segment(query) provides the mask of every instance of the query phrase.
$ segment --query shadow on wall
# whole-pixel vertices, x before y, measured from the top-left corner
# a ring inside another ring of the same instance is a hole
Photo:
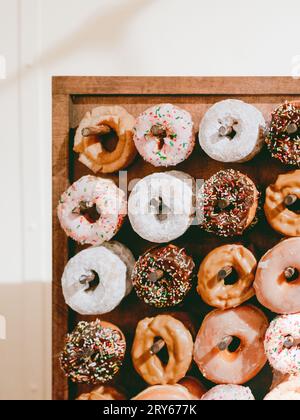
[[[86,46],[90,49],[94,47],[95,51],[99,50],[103,47],[113,50],[119,43],[127,29],[132,19],[143,9],[148,5],[157,0],[128,0],[104,13],[100,11],[95,13],[89,18],[85,20],[77,30],[69,35],[58,44],[49,49],[44,51],[29,67],[25,66],[21,67],[19,71],[7,78],[0,90],[8,87],[12,84],[16,82],[18,78],[25,78],[30,72],[38,67],[46,66],[63,58],[69,55],[72,51],[77,50]]]
[[[45,325],[51,325],[50,313],[44,309],[51,306],[51,284],[39,282],[11,284],[0,284],[0,313],[6,318],[6,340],[0,340],[0,400],[13,399],[46,399],[51,393],[47,387],[50,387],[50,382],[47,378],[51,377],[51,328],[47,328],[48,334],[45,333]]]

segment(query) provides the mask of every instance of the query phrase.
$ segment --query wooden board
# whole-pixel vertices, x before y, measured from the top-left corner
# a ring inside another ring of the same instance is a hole
[[[217,101],[229,98],[241,99],[258,107],[269,121],[271,110],[286,100],[300,99],[300,82],[291,78],[266,77],[250,78],[237,77],[231,78],[161,77],[56,77],[53,80],[53,399],[73,399],[91,387],[69,384],[59,367],[58,355],[63,346],[63,339],[66,333],[72,330],[80,319],[92,320],[94,317],[81,317],[68,309],[64,302],[61,289],[61,277],[67,260],[83,248],[66,238],[59,224],[56,214],[56,208],[61,194],[71,183],[90,172],[87,168],[78,162],[77,157],[72,150],[75,130],[86,111],[96,106],[117,104],[123,106],[131,113],[136,116],[150,106],[158,103],[169,102],[178,105],[191,113],[194,121],[197,133],[200,121],[208,108]],[[262,191],[276,179],[277,175],[290,169],[271,158],[267,150],[263,150],[256,158],[249,162],[241,164],[223,164],[210,159],[200,148],[197,140],[197,146],[189,159],[175,168],[188,173],[197,179],[206,179],[222,168],[235,168],[250,176]],[[185,248],[193,256],[198,269],[200,263],[207,253],[217,246],[227,243],[240,242],[251,248],[258,258],[280,240],[280,236],[270,229],[262,213],[259,224],[240,239],[221,239],[203,232],[196,226],[192,226],[185,235],[174,242]],[[133,292],[117,309],[101,318],[117,324],[125,333],[129,350],[120,374],[115,381],[126,390],[129,398],[147,386],[133,369],[130,358],[130,349],[137,322],[146,316],[150,316],[163,312],[149,307],[140,302]],[[211,309],[202,303],[194,289],[181,306],[174,310],[186,314],[192,318],[197,331],[204,317]],[[115,239],[127,245],[137,257],[152,245],[135,234],[127,221]],[[266,366],[262,372],[249,383],[257,399],[261,398],[267,393],[272,377],[270,368]],[[128,182],[155,172],[169,170],[155,168],[138,157],[128,169]],[[194,365],[191,373],[205,382],[208,386],[213,386],[202,378],[198,369]],[[118,174],[106,176],[118,183]],[[265,311],[270,319],[275,316],[269,312]],[[251,301],[259,306],[255,298]]]

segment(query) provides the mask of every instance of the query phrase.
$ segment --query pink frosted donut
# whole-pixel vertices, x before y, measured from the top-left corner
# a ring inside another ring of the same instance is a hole
[[[125,199],[125,193],[121,190],[110,180],[88,175],[83,177],[72,185],[67,191],[62,194],[58,208],[58,217],[62,227],[69,237],[82,244],[100,245],[105,242],[110,240],[119,230],[127,213],[127,203]]]
[[[257,297],[260,303],[272,311],[279,314],[287,314],[300,312],[300,262],[299,258],[300,252],[300,237],[295,238],[290,238],[282,241],[264,255],[258,265],[254,285]]]
[[[293,314],[289,315],[285,315],[275,318],[271,323],[266,333],[264,345],[266,354],[270,364],[274,369],[284,374],[300,374],[300,314]]]
[[[141,114],[137,119],[134,131],[134,141],[140,155],[148,162],[157,167],[162,166],[166,167],[170,166],[174,166],[182,162],[189,157],[193,150],[195,143],[192,118],[188,112],[171,104],[159,104],[148,109]]]
[[[300,377],[298,376],[292,376],[290,377],[289,377],[281,383],[275,388],[267,394],[264,400],[300,400]]]
[[[255,400],[250,388],[242,386],[236,385],[219,385],[214,387],[205,394],[200,400],[236,400],[234,401],[243,400]]]

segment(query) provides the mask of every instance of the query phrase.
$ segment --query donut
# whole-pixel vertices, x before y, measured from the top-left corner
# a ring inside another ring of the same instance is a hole
[[[265,214],[268,222],[274,230],[285,236],[300,236],[300,208],[299,204],[300,194],[300,170],[296,170],[285,174],[279,175],[275,183],[275,184],[269,186],[266,191],[266,197],[264,207]]]
[[[124,169],[132,163],[137,153],[133,139],[133,130],[135,123],[135,118],[131,115],[122,106],[100,106],[86,113],[76,132],[74,143],[74,151],[79,154],[79,161],[85,165],[95,173],[101,172],[104,173],[112,173]],[[117,145],[112,151],[108,146],[110,141],[114,135],[117,137]]]
[[[257,298],[262,305],[274,312],[280,314],[287,314],[300,312],[300,263],[299,259],[300,247],[300,238],[290,238],[282,241],[264,255],[258,264],[257,272],[255,277],[254,286]]]
[[[199,137],[200,145],[207,155],[216,161],[225,162],[245,162],[251,160],[254,156],[258,154],[264,145],[266,125],[265,120],[261,112],[256,107],[239,100],[229,99],[215,103],[206,113],[200,124],[199,133]]]
[[[243,234],[246,229],[255,223],[255,218],[258,207],[259,192],[251,179],[240,172],[232,169],[227,170],[222,170],[215,174],[200,187],[197,194],[197,209],[199,222],[199,226],[206,231],[221,236],[226,237],[239,236]]]
[[[153,400],[151,401],[160,400],[192,400],[194,399],[190,394],[186,388],[177,384],[172,385],[158,385],[152,386],[147,388],[132,399],[133,400]]]
[[[168,315],[159,315],[153,318],[146,318],[140,321],[137,326],[132,349],[132,359],[134,367],[138,374],[150,385],[164,384],[174,384],[184,377],[190,367],[192,362],[193,346],[193,340],[191,335],[182,322]],[[159,352],[165,345],[168,352],[168,360],[166,364],[162,362],[158,355]]]
[[[289,315],[283,315],[276,318],[272,321],[266,333],[264,345],[266,354],[270,364],[274,369],[284,374],[289,374],[300,375],[300,314],[291,314]]]
[[[163,243],[171,241],[183,235],[191,225],[193,221],[195,209],[195,182],[193,178],[182,172],[174,171],[163,173],[155,173],[144,178],[135,185],[130,195],[128,203],[128,214],[133,229],[140,237],[151,242],[158,243]]]
[[[211,306],[221,309],[226,309],[236,307],[253,297],[255,293],[253,285],[257,263],[255,257],[248,249],[241,245],[224,245],[215,249],[208,254],[200,265],[198,276],[198,282],[197,291],[204,302]]]
[[[267,360],[264,351],[264,336],[268,326],[268,320],[262,311],[251,305],[244,305],[237,308],[225,310],[215,310],[209,313],[205,318],[196,338],[194,349],[194,359],[204,377],[213,382],[219,384],[229,384],[240,385],[247,382],[259,373],[264,366]]]
[[[285,164],[290,165],[300,166],[300,101],[290,102],[286,102],[282,104],[273,111],[271,117],[271,121],[268,135],[266,138],[266,142],[273,158],[277,159]]]
[[[98,320],[91,322],[87,322],[83,321],[79,322],[74,331],[66,336],[64,348],[60,355],[60,361],[62,369],[71,382],[86,384],[103,384],[112,380],[119,371],[122,365],[124,359],[126,348],[126,343],[124,335],[119,328],[112,324]]]
[[[77,399],[78,400],[84,400],[82,401],[91,400],[126,400],[126,397],[120,391],[113,387],[109,386],[100,386],[88,393],[81,394]]]
[[[264,400],[300,400],[300,377],[298,376],[291,376],[276,387],[265,396]]]
[[[187,376],[180,380],[178,384],[184,386],[189,392],[193,400],[200,400],[202,396],[206,393],[206,389],[202,383],[197,379],[193,377],[189,376]]]
[[[134,267],[132,275],[132,280],[134,288],[138,297],[147,304],[159,308],[173,307],[181,303],[192,287],[194,269],[195,265],[191,257],[187,255],[184,249],[171,244],[151,249],[139,258]]]
[[[160,104],[152,107],[143,112],[137,119],[134,131],[134,142],[139,153],[145,161],[157,167],[162,167],[175,166],[188,158],[194,149],[195,141],[193,127],[193,122],[190,114],[186,111],[178,107],[171,104]]]
[[[127,203],[125,199],[125,193],[121,190],[110,180],[87,175],[83,177],[70,186],[67,191],[62,194],[58,207],[58,216],[61,226],[67,235],[81,244],[100,245],[112,238],[119,230],[127,213]]]
[[[82,251],[70,260],[65,268],[62,278],[62,285],[63,293],[66,303],[76,312],[83,315],[100,315],[110,312],[118,306],[124,297],[128,295],[132,289],[131,275],[135,260],[128,248],[121,244],[115,242],[111,244],[106,243],[98,247],[92,247]],[[128,255],[128,260],[125,260],[120,256],[123,251],[123,256]]]
[[[251,401],[255,400],[250,388],[239,385],[234,385],[229,384],[225,385],[218,385],[214,387],[205,394],[200,400],[231,400],[236,401],[240,400]]]

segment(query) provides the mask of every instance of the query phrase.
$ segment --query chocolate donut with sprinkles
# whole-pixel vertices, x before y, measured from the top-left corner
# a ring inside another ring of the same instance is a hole
[[[199,226],[206,231],[224,237],[241,236],[250,225],[254,225],[256,221],[255,217],[258,209],[259,193],[253,181],[247,176],[236,170],[230,169],[228,170],[221,170],[204,183],[197,194],[197,209],[199,222]]]
[[[173,307],[181,303],[191,288],[194,275],[194,271],[195,265],[192,258],[186,254],[185,250],[174,245],[170,244],[163,247],[158,247],[150,250],[140,257],[135,265],[132,276],[133,285],[139,298],[149,305],[159,308]]]
[[[124,335],[119,328],[112,324],[98,320],[91,322],[80,321],[74,331],[66,336],[65,346],[60,355],[60,360],[61,366],[66,375],[72,382],[86,384],[103,384],[112,380],[119,370],[123,362],[126,349],[126,343]]]
[[[296,101],[294,102],[286,102],[273,111],[269,132],[266,141],[268,147],[273,157],[288,165],[292,165],[300,167],[300,101]]]

